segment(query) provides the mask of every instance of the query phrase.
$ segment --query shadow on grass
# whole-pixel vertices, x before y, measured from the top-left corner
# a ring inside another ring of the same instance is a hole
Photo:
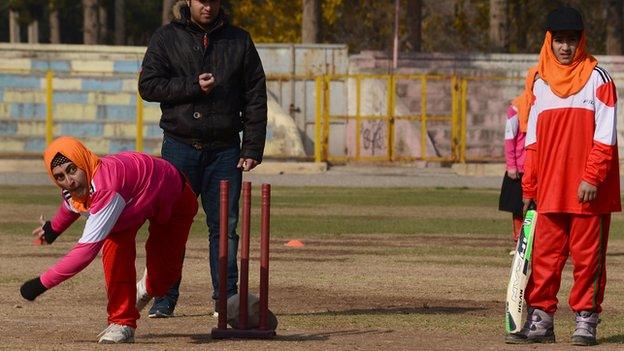
[[[362,315],[384,315],[407,314],[462,314],[472,312],[488,310],[487,308],[481,307],[457,307],[432,306],[430,307],[398,307],[382,308],[360,309],[351,309],[340,311],[332,311],[285,314],[279,314],[285,316],[339,316]]]
[[[281,335],[278,328],[276,337],[268,340],[274,341],[289,342],[316,341],[323,341],[328,340],[333,336],[357,335],[378,334],[383,334],[392,333],[392,330],[380,330],[376,329],[370,330],[357,330],[357,329],[327,332],[307,333],[301,333]],[[250,340],[248,339],[213,339],[210,333],[196,334],[169,333],[159,334],[153,334],[145,334],[142,338],[148,339],[178,338],[190,338],[194,344],[200,344],[212,342],[216,342],[230,340]],[[154,343],[156,342],[145,341],[141,341],[141,343]]]
[[[277,335],[270,341],[287,342],[320,341],[325,341],[334,336],[356,335],[381,334],[392,333],[392,330],[357,330],[357,329],[337,331],[328,332],[304,333],[281,335],[278,328]],[[216,342],[228,340],[228,339],[224,339],[217,340],[212,338],[210,334],[196,334],[194,335],[188,335],[192,339],[193,343],[199,344],[211,342]],[[184,337],[184,334],[164,334],[159,337]],[[249,339],[229,339],[230,340],[239,340],[243,341]],[[158,337],[155,334],[154,337]]]
[[[605,343],[620,344],[624,344],[624,334],[618,334],[620,335],[615,335],[604,338],[599,338],[599,343]]]

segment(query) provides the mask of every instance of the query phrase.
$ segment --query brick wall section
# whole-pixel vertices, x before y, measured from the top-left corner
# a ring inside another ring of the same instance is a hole
[[[467,107],[467,158],[475,160],[500,160],[504,157],[503,150],[504,126],[507,108],[511,100],[520,93],[523,87],[525,71],[537,62],[537,55],[513,54],[413,54],[400,56],[398,73],[454,75],[472,77],[468,82]],[[391,57],[382,52],[364,52],[350,57],[349,73],[353,74],[358,73],[391,73]],[[624,56],[597,56],[599,65],[609,71],[615,82],[620,96],[624,96]],[[451,100],[447,89],[429,86],[427,93],[428,114],[450,110]],[[420,84],[406,82],[407,86],[397,86],[397,98],[413,111],[420,111]],[[449,148],[450,138],[450,127],[445,124],[435,125],[429,124],[428,130],[437,149],[443,152]],[[623,116],[618,113],[618,136],[621,142],[624,130]],[[617,109],[621,111],[623,100],[619,100]],[[623,145],[620,141],[620,155],[624,154],[622,149]]]

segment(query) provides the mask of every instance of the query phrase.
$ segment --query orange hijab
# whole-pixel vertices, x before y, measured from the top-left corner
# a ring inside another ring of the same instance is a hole
[[[91,181],[100,163],[99,158],[91,151],[84,146],[79,140],[72,137],[67,137],[63,136],[56,139],[47,147],[43,154],[44,160],[44,166],[54,183],[58,186],[52,173],[51,165],[53,160],[57,153],[60,153],[74,163],[79,168],[86,173],[87,186],[90,186]],[[70,198],[70,202],[75,209],[82,212],[88,211],[91,200],[88,191],[86,198],[78,199]]]
[[[532,105],[534,100],[533,89],[534,82],[538,71],[538,66],[534,66],[529,69],[526,76],[525,81],[525,87],[523,92],[517,97],[512,101],[512,105],[516,107],[518,112],[519,128],[521,132],[526,133],[527,127],[530,108]]]
[[[518,110],[519,125],[520,131],[526,132],[528,121],[529,112],[534,100],[533,89],[533,85],[537,75],[546,82],[554,93],[561,98],[565,98],[576,93],[582,89],[587,82],[598,61],[586,51],[586,35],[581,31],[581,37],[574,57],[572,63],[566,65],[560,64],[552,50],[552,35],[550,31],[547,31],[545,37],[540,53],[538,65],[529,69],[525,81],[525,88],[521,95],[514,99],[512,103]]]
[[[549,86],[553,93],[562,98],[565,98],[578,92],[584,87],[597,64],[597,60],[586,51],[586,38],[584,32],[581,32],[581,37],[574,57],[572,63],[564,65],[559,62],[552,50],[552,34],[547,30],[544,42],[540,52],[538,67],[538,72],[540,76]]]

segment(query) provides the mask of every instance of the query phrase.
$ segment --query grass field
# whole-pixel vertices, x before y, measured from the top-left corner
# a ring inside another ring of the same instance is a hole
[[[163,320],[140,319],[134,349],[313,350],[476,350],[527,349],[503,344],[503,309],[510,262],[508,252],[511,248],[510,215],[497,211],[498,191],[467,189],[286,188],[274,186],[272,195],[270,307],[279,318],[278,337],[272,341],[218,341],[210,339],[210,329],[217,324],[210,314],[212,308],[207,265],[207,243],[203,213],[197,216],[188,245],[181,296],[175,318]],[[37,247],[30,245],[30,234],[41,212],[50,218],[58,206],[58,193],[53,187],[0,187],[0,291],[5,298],[0,311],[2,330],[0,349],[98,349],[96,334],[106,326],[106,300],[100,262],[95,262],[74,278],[47,292],[33,303],[22,301],[18,290],[22,282],[39,274],[71,248],[80,233],[82,223],[77,223],[51,246]],[[608,284],[599,334],[602,344],[597,348],[613,350],[624,348],[624,303],[620,298],[624,285],[624,217],[617,213],[613,218],[608,256]],[[556,318],[558,343],[537,349],[567,350],[573,327],[573,316],[566,303],[571,280],[569,261],[559,296],[560,308]],[[253,197],[252,240],[257,239],[259,194],[256,188]],[[252,282],[257,283],[257,242],[252,244]],[[282,245],[290,239],[301,239],[306,247],[295,249]],[[144,252],[138,250],[137,267],[143,267]],[[143,233],[139,236],[140,246],[146,237]]]

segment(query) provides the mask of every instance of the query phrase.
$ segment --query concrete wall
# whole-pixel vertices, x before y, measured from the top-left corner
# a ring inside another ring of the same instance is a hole
[[[45,72],[49,69],[54,72],[54,135],[70,134],[85,139],[97,152],[106,153],[134,149],[136,132],[136,79],[145,48],[131,47],[29,44],[0,44],[0,155],[33,153],[39,155],[45,146]],[[267,150],[267,156],[284,157],[312,156],[314,148],[316,95],[314,76],[324,74],[353,75],[359,73],[387,74],[391,72],[391,59],[385,53],[369,52],[348,56],[345,45],[315,45],[259,44],[258,49],[269,79],[267,84],[271,98]],[[456,75],[469,77],[467,101],[467,159],[500,160],[503,156],[503,140],[505,112],[510,100],[521,91],[525,70],[537,61],[537,55],[478,54],[466,55],[432,54],[401,55],[398,73]],[[383,122],[363,122],[359,137],[355,135],[355,86],[353,78],[341,78],[331,82],[330,114],[348,116],[350,121],[332,121],[330,130],[329,149],[331,155],[354,157],[356,140],[360,138],[361,156],[387,155],[386,126]],[[420,126],[418,122],[396,121],[396,148],[398,156],[421,156]],[[363,81],[360,114],[381,115],[386,113],[387,89],[383,81]],[[427,82],[427,115],[451,115],[451,88],[449,79]],[[419,81],[397,81],[396,115],[420,115],[421,86]],[[144,102],[144,151],[158,154],[163,133],[157,125],[160,116],[159,104]],[[450,152],[450,122],[427,123],[426,156],[448,156]],[[600,65],[609,70],[620,89],[624,89],[624,57],[599,57]],[[622,136],[624,125],[620,119],[617,135]]]
[[[46,85],[45,72],[50,69],[53,73],[53,97],[54,135],[73,135],[82,139],[98,153],[112,153],[135,148],[136,127],[137,77],[145,48],[136,47],[29,44],[0,44],[0,154],[40,154],[45,147]],[[347,62],[346,47],[341,45],[259,45],[258,49],[268,77],[274,77],[268,84],[270,97],[277,100],[269,104],[269,122],[267,136],[266,156],[285,157],[305,157],[302,134],[297,131],[296,121],[302,122],[303,130],[311,122],[289,113],[290,104],[294,101],[304,107],[304,112],[314,106],[313,96],[297,89],[301,84],[313,87],[313,79],[299,81],[282,79],[285,74],[294,74],[311,77],[317,74],[346,72]],[[144,102],[144,151],[155,154],[159,153],[163,133],[158,126],[160,111],[158,103]],[[301,115],[314,116],[314,112]]]
[[[506,111],[510,101],[522,91],[526,70],[537,62],[538,55],[513,54],[412,54],[400,56],[398,73],[420,73],[449,75],[453,74],[472,78],[468,81],[467,102],[467,158],[477,160],[494,160],[503,158],[504,125],[506,118]],[[381,52],[365,52],[350,57],[349,73],[387,73],[391,71],[391,57]],[[615,82],[620,96],[624,96],[624,56],[597,56],[599,65],[609,71]],[[446,150],[450,139],[450,131],[448,125],[427,126],[433,142],[438,150]],[[428,89],[428,105],[443,110],[447,110],[451,107],[450,95],[440,89]],[[415,82],[401,89],[407,89],[408,93],[398,97],[404,104],[414,109],[419,105],[420,85]],[[622,115],[618,113],[618,136],[620,140],[620,155],[623,154],[624,121]],[[623,102],[621,98],[617,105],[620,112]]]

